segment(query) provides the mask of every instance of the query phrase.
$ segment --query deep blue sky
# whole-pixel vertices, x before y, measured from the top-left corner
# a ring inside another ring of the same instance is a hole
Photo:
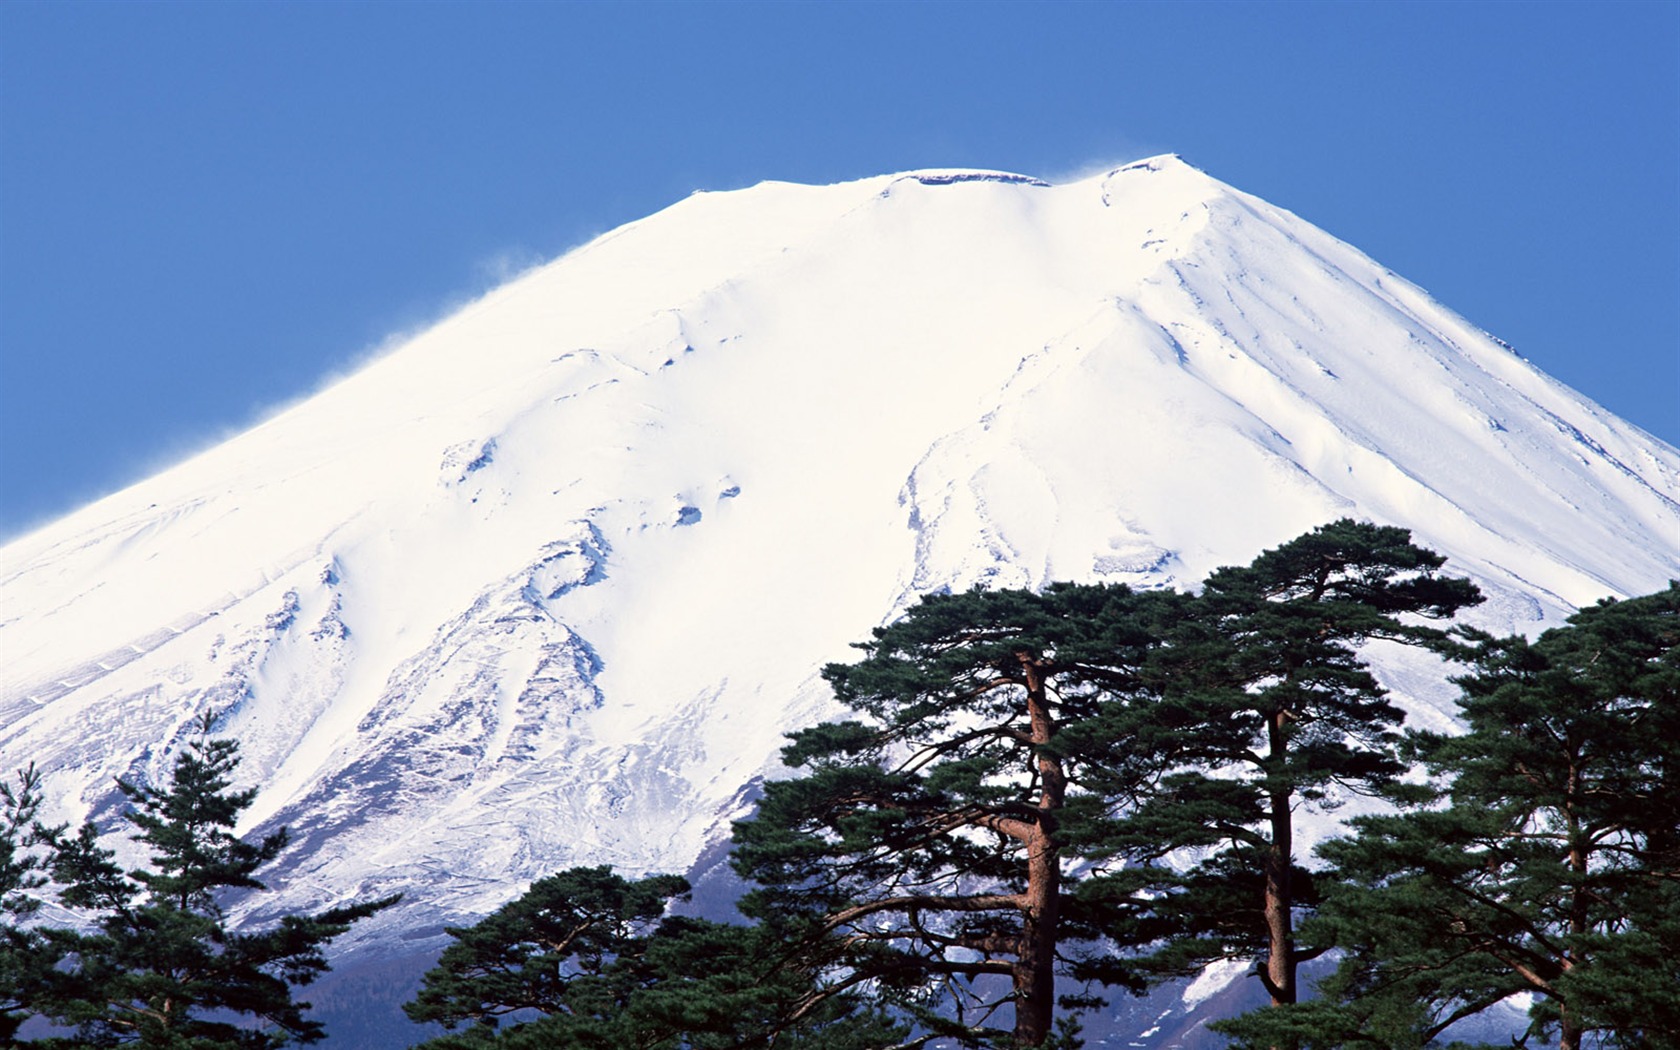
[[[1680,3],[905,4],[85,3],[0,3],[0,537],[70,510],[238,429],[364,357],[391,332],[414,329],[521,268],[701,189],[735,188],[769,178],[820,183],[926,166],[984,166],[1053,177],[1173,150],[1222,180],[1295,211],[1416,282],[1559,378],[1671,443],[1680,444]]]

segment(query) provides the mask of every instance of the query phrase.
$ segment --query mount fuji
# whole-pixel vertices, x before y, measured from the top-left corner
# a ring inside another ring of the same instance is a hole
[[[243,746],[242,776],[262,789],[246,830],[291,826],[294,843],[248,906],[253,919],[401,890],[405,903],[358,928],[353,946],[435,944],[440,925],[481,916],[556,868],[608,862],[627,874],[688,870],[717,847],[775,765],[783,733],[836,712],[817,670],[925,592],[1093,579],[1193,589],[1205,575],[1341,516],[1405,526],[1490,596],[1471,619],[1492,631],[1533,633],[1598,597],[1650,592],[1680,574],[1680,452],[1562,386],[1406,280],[1301,219],[1165,155],[1064,185],[993,171],[926,170],[821,187],[778,183],[692,197],[607,234],[505,285],[349,377],[227,442],[0,548],[0,767],[42,766],[52,820],[109,819],[120,805],[113,778],[159,780],[204,711]],[[1373,649],[1377,673],[1422,727],[1451,725],[1453,694],[1423,657]]]

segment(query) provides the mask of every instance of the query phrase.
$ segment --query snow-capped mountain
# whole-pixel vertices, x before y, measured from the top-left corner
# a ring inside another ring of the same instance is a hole
[[[289,824],[296,840],[257,904],[265,915],[402,889],[408,900],[357,934],[386,939],[487,912],[539,876],[576,863],[610,863],[629,873],[687,870],[744,809],[789,729],[832,713],[818,670],[926,590],[1100,579],[1191,588],[1206,574],[1342,515],[1404,525],[1490,594],[1477,623],[1530,632],[1603,595],[1649,592],[1680,573],[1680,453],[1565,388],[1404,280],[1305,221],[1163,156],[1063,186],[994,171],[924,171],[822,187],[782,184],[694,196],[513,281],[350,377],[222,445],[0,549],[0,769],[33,761],[48,771],[53,818],[109,815],[114,777],[158,778],[205,709],[242,743],[248,781],[263,785],[251,826]],[[1379,653],[1381,672],[1421,724],[1443,724],[1452,698],[1416,658]]]

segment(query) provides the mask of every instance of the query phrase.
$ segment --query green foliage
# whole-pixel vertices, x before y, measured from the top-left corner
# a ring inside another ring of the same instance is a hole
[[[1591,1032],[1624,1047],[1680,1046],[1680,759],[1680,584],[1651,596],[1586,608],[1533,642],[1475,635],[1474,673],[1461,679],[1466,735],[1415,734],[1411,746],[1436,779],[1435,808],[1353,821],[1357,834],[1322,847],[1339,880],[1308,935],[1348,956],[1322,990],[1344,1017],[1394,1046],[1424,1046],[1454,1023],[1520,991],[1533,994],[1532,1033],[1554,1033],[1564,1048],[1580,1047]]]
[[[634,1025],[648,1050],[717,1050],[736,1047],[763,1050],[877,1050],[902,1044],[906,1030],[854,994],[818,995],[819,979],[781,936],[768,929],[718,923],[689,918],[671,918],[662,923],[635,963],[646,990],[632,999],[626,1019]]]
[[[1115,781],[1093,780],[1096,792],[1123,805],[1122,817],[1085,849],[1123,865],[1081,888],[1084,900],[1129,902],[1110,934],[1131,955],[1090,961],[1080,972],[1101,978],[1125,970],[1152,980],[1188,975],[1218,958],[1251,957],[1275,1004],[1298,999],[1294,915],[1318,902],[1317,881],[1294,861],[1294,814],[1303,807],[1334,808],[1341,792],[1389,792],[1406,768],[1396,751],[1401,714],[1369,672],[1357,650],[1372,639],[1443,648],[1448,637],[1422,621],[1444,617],[1481,599],[1472,583],[1439,575],[1444,559],[1413,544],[1406,530],[1341,520],[1264,553],[1247,567],[1219,569],[1208,578],[1202,594],[1168,625],[1154,665],[1159,701],[1120,708],[1121,719],[1102,726],[1108,747],[1124,747],[1135,757]]]
[[[321,948],[356,922],[396,902],[393,898],[333,909],[317,915],[287,917],[265,932],[237,932],[227,927],[223,891],[263,889],[255,870],[276,857],[287,841],[283,831],[249,844],[231,833],[240,813],[252,803],[256,792],[230,790],[238,756],[234,742],[209,738],[210,719],[178,758],[165,788],[118,784],[133,806],[126,816],[136,830],[133,838],[149,850],[151,866],[124,873],[111,852],[99,846],[97,828],[88,823],[73,837],[42,829],[53,841],[52,873],[62,904],[86,912],[93,932],[48,927],[41,933],[60,962],[34,997],[33,1009],[59,1026],[76,1029],[75,1047],[135,1046],[173,1050],[258,1050],[322,1038],[321,1026],[303,1016],[308,1004],[292,1000],[291,986],[306,984],[328,968]]]
[[[42,843],[36,819],[40,803],[40,775],[32,765],[15,773],[15,784],[0,782],[0,913],[13,918],[24,918],[37,912],[41,903],[31,892],[46,885],[46,857],[32,848]]]
[[[495,1029],[501,1018],[524,1011],[548,1013],[576,1012],[576,1001],[599,995],[599,976],[641,930],[658,920],[671,898],[688,893],[687,881],[675,876],[655,876],[635,882],[625,881],[606,867],[572,869],[535,882],[527,892],[472,927],[447,930],[453,940],[405,1012],[415,1022],[438,1021],[450,1029],[467,1022]]]
[[[1357,650],[1372,639],[1445,648],[1448,636],[1428,624],[1480,599],[1473,585],[1438,574],[1444,559],[1413,544],[1406,530],[1339,521],[1261,555],[1251,566],[1218,570],[1199,596],[1060,583],[1039,594],[1017,591],[931,596],[864,646],[866,659],[824,672],[855,718],[794,734],[783,758],[804,775],[769,785],[756,819],[737,825],[733,862],[759,888],[742,908],[768,926],[816,932],[839,946],[825,968],[836,988],[868,982],[871,995],[958,1045],[1034,1045],[1049,1037],[1055,974],[1139,991],[1155,980],[1192,973],[1211,960],[1247,955],[1279,1004],[1297,999],[1294,912],[1317,902],[1318,886],[1293,857],[1293,814],[1300,805],[1333,807],[1343,791],[1387,792],[1407,768],[1396,752],[1401,714],[1367,670]],[[992,1016],[1012,1003],[1015,1029],[999,1032]]]
[[[23,924],[41,908],[35,892],[47,884],[48,858],[39,847],[45,844],[36,817],[40,803],[40,776],[32,765],[16,772],[15,783],[0,783],[0,1046],[10,1045],[23,1022],[31,1015],[32,1004],[58,959],[43,934]]]
[[[688,893],[684,879],[658,875],[630,882],[601,867],[569,869],[547,878],[473,927],[449,930],[454,940],[406,1010],[411,1019],[467,1028],[422,1044],[430,1050],[573,1048],[577,1050],[717,1050],[728,1047],[759,1047],[769,1050],[861,1050],[898,1044],[904,1032],[847,996],[813,997],[813,980],[781,942],[763,930],[683,917],[660,918],[669,902]]]
[[[1107,901],[1079,899],[1064,886],[1069,844],[1098,838],[1110,819],[1111,799],[1090,789],[1090,781],[1119,782],[1130,759],[1106,729],[1118,708],[1147,692],[1159,625],[1172,620],[1189,599],[1169,592],[1135,593],[1124,587],[1058,584],[1041,593],[1006,591],[927,596],[898,622],[876,630],[860,662],[827,667],[825,677],[856,718],[794,733],[782,757],[803,775],[767,785],[757,816],[736,826],[732,864],[755,885],[741,909],[790,943],[812,945],[810,970],[825,981],[818,995],[860,990],[953,1045],[1035,1047],[1053,1035],[1054,977],[1100,947],[1116,911]]]

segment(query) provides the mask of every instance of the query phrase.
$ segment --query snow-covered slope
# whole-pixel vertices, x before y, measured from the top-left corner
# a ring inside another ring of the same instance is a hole
[[[402,889],[408,901],[365,934],[383,937],[490,910],[536,876],[576,862],[609,862],[628,872],[683,869],[724,834],[789,729],[831,711],[816,670],[923,591],[1075,578],[1181,586],[1340,515],[1404,524],[1490,592],[1480,623],[1528,632],[1601,595],[1645,592],[1680,574],[1680,453],[1557,384],[1420,290],[1312,225],[1164,156],[1065,186],[995,172],[929,171],[823,187],[777,184],[695,197],[609,234],[505,286],[360,372],[229,442],[0,549],[0,769],[33,760],[48,770],[55,818],[108,813],[113,777],[158,777],[199,712],[214,709],[244,746],[246,778],[264,786],[252,823],[288,823],[297,838],[261,907],[270,912]],[[1416,664],[1390,658],[1382,671],[1422,722],[1440,724],[1451,700]]]

